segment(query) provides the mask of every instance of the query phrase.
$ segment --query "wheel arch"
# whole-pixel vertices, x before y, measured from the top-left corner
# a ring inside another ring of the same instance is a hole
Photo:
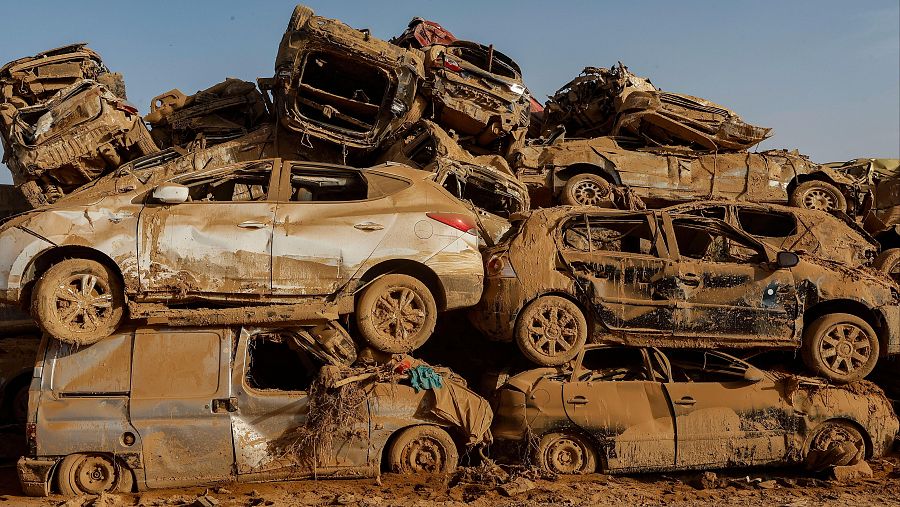
[[[788,184],[786,189],[789,197],[792,194],[795,188],[800,184],[809,181],[821,181],[829,183],[835,186],[841,191],[845,191],[843,183],[837,181],[826,173],[821,171],[816,171],[811,173],[799,174],[792,179]]]
[[[416,261],[405,259],[391,259],[383,261],[368,268],[360,278],[358,287],[362,288],[381,276],[389,274],[401,274],[410,276],[422,282],[431,292],[439,311],[444,311],[447,305],[445,290],[439,276],[428,266]],[[357,300],[362,291],[357,288],[356,295]]]
[[[30,294],[35,282],[51,267],[62,260],[71,259],[84,259],[96,261],[113,270],[123,287],[128,287],[125,283],[124,276],[118,264],[104,252],[83,245],[62,245],[44,250],[31,261],[23,275],[21,285],[27,296],[19,299],[23,301],[30,301]]]
[[[844,416],[838,416],[829,418],[816,425],[810,433],[806,436],[803,448],[803,459],[805,459],[810,450],[812,441],[824,425],[830,423],[845,423],[855,428],[862,435],[865,446],[865,459],[870,459],[874,451],[873,443],[868,431],[856,420],[852,418]]]
[[[593,162],[580,162],[569,165],[562,169],[555,171],[555,177],[561,180],[565,181],[578,174],[587,173],[597,174],[605,179],[614,185],[618,186],[622,185],[621,177],[619,173],[612,164],[605,161],[601,161],[606,163],[600,164]]]
[[[885,324],[881,319],[878,313],[859,301],[851,299],[835,299],[816,303],[804,311],[804,334],[807,327],[819,318],[829,314],[842,313],[853,315],[863,320],[871,326],[875,331],[879,342],[880,356],[884,356],[887,352],[890,336],[888,336],[888,330]]]

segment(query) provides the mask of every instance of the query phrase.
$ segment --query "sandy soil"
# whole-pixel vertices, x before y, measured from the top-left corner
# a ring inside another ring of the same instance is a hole
[[[303,481],[157,491],[128,495],[110,495],[106,498],[85,498],[74,500],[58,496],[43,499],[22,497],[15,474],[14,464],[8,461],[0,467],[0,506],[127,506],[206,506],[319,506],[334,505],[369,507],[446,505],[491,506],[592,506],[609,505],[624,506],[665,505],[774,506],[797,507],[823,505],[843,506],[900,505],[900,458],[871,461],[874,477],[842,484],[824,475],[815,476],[787,470],[779,471],[719,472],[714,478],[699,473],[625,476],[594,475],[553,480],[519,481],[532,489],[508,495],[490,479],[469,471],[467,480],[437,476],[407,478],[388,473],[378,480],[333,481]]]

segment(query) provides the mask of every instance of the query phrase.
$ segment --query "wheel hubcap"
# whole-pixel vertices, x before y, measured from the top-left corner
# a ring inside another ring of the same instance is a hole
[[[568,352],[575,346],[578,336],[578,323],[575,317],[565,309],[554,306],[542,307],[534,316],[529,326],[529,336],[535,349],[543,354],[551,357]]]
[[[824,211],[832,211],[835,207],[835,197],[825,190],[819,189],[813,189],[808,191],[804,197],[803,202],[806,208],[809,209]]]
[[[580,444],[569,438],[560,438],[549,445],[547,451],[548,463],[554,472],[564,474],[572,474],[581,472],[585,465],[585,453]]]
[[[820,354],[825,363],[832,371],[841,375],[848,375],[867,364],[872,352],[868,336],[864,330],[853,324],[844,323],[831,327],[823,338],[820,347]]]
[[[421,297],[414,291],[405,287],[391,287],[376,301],[373,318],[377,330],[382,334],[396,341],[404,342],[419,332],[424,326],[426,319],[426,306]]]
[[[407,451],[406,462],[412,471],[417,472],[434,473],[439,472],[443,469],[445,461],[444,450],[440,443],[433,439],[428,437],[423,437],[414,441],[408,446]]]
[[[600,205],[609,195],[609,188],[590,180],[584,180],[576,184],[572,190],[575,201],[580,204],[596,206]]]
[[[55,295],[57,316],[62,324],[83,331],[94,331],[107,322],[111,318],[112,308],[112,295],[109,286],[96,276],[89,274],[73,275],[64,283],[57,287]]]

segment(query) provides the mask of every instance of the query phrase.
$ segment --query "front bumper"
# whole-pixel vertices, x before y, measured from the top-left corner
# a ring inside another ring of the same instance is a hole
[[[50,477],[52,470],[59,460],[56,458],[37,458],[21,457],[17,463],[17,470],[20,483],[23,493],[27,496],[36,496],[45,497],[50,494]]]

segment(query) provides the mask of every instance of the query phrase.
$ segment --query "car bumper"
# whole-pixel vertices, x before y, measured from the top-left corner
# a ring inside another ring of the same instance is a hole
[[[472,323],[475,327],[489,338],[499,341],[512,341],[516,318],[522,307],[520,282],[515,278],[491,277],[486,279],[484,293],[478,305],[471,311],[469,316]]]
[[[900,354],[900,306],[892,305],[886,305],[878,309],[881,314],[884,325],[884,331],[886,342],[886,349],[883,353],[886,355],[893,355]]]
[[[36,496],[45,497],[50,494],[50,476],[52,471],[58,460],[54,458],[37,458],[21,457],[17,463],[17,470],[20,483],[23,493],[27,496]]]

